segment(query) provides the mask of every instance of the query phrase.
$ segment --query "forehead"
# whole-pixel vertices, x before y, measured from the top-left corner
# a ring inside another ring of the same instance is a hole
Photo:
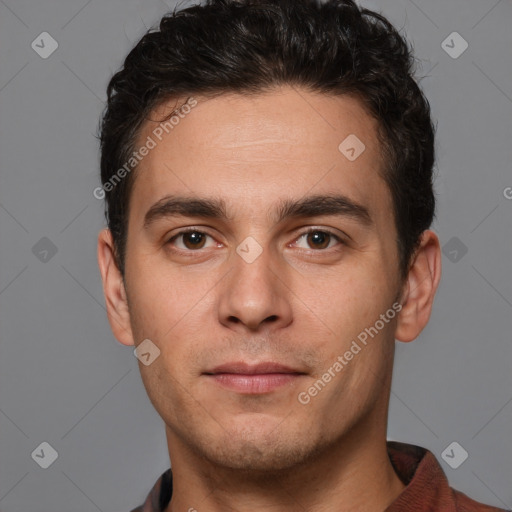
[[[174,118],[173,123],[159,123],[163,118],[185,102],[171,100],[159,107],[143,125],[135,147],[140,147],[151,138],[153,147],[139,163],[130,201],[132,217],[141,218],[150,206],[167,194],[208,197],[223,197],[234,214],[255,212],[257,207],[267,210],[270,203],[283,196],[299,198],[309,193],[317,194],[339,192],[372,209],[380,207],[391,211],[389,194],[381,175],[383,164],[377,133],[377,123],[355,97],[316,94],[292,87],[283,87],[274,91],[256,95],[225,94],[211,99],[195,98],[197,104]]]

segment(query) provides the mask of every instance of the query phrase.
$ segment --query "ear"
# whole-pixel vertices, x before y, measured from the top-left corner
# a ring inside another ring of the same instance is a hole
[[[134,345],[133,337],[131,329],[129,310],[125,288],[122,276],[115,261],[114,254],[114,246],[111,231],[108,229],[103,229],[98,236],[97,257],[102,280],[108,318],[113,334],[120,343],[126,345]]]
[[[398,317],[395,339],[404,342],[412,341],[419,335],[427,323],[430,317],[434,299],[441,276],[441,253],[439,240],[436,234],[430,230],[425,230],[421,235],[419,247],[416,251],[405,282],[402,297],[402,308]]]

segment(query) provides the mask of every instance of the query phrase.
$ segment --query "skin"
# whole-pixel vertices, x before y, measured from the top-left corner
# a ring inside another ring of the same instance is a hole
[[[395,340],[414,341],[428,321],[441,272],[440,243],[434,231],[425,230],[406,279],[401,281],[391,196],[381,174],[384,163],[377,138],[377,124],[356,98],[325,96],[286,86],[258,96],[223,95],[213,99],[198,99],[198,105],[140,162],[130,202],[125,281],[114,263],[112,236],[107,228],[98,236],[98,256],[110,326],[121,344],[138,346],[147,337],[160,349],[160,356],[147,366],[138,362],[147,394],[165,423],[175,491],[167,512],[188,511],[326,511],[385,510],[405,487],[395,473],[386,452],[386,429]],[[229,361],[279,362],[304,373],[269,393],[249,395],[224,388],[203,373]],[[277,224],[269,215],[282,199],[297,200],[314,194],[342,194],[369,209],[370,225],[350,216],[323,215],[304,218],[288,218]],[[144,216],[151,206],[168,194],[224,199],[229,219],[174,216],[160,218],[144,230]],[[318,381],[366,327],[372,326],[398,299],[403,307],[307,404],[300,403],[297,395]],[[349,134],[356,134],[367,148],[355,161],[349,161],[337,148]],[[236,252],[237,246],[249,236],[257,241],[263,252],[250,264]],[[186,226],[206,234],[199,245],[187,234],[170,240]],[[159,124],[148,120],[138,138],[141,145]],[[306,235],[309,228],[332,232],[337,238]],[[177,101],[170,101],[154,113],[160,115],[173,110]]]

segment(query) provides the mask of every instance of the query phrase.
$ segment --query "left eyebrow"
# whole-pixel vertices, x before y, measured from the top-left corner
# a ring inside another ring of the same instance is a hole
[[[331,216],[348,217],[353,219],[366,226],[373,225],[373,220],[367,207],[351,199],[344,195],[313,195],[298,200],[284,199],[279,205],[274,214],[275,222],[278,223],[288,218],[304,218],[324,216]]]
[[[323,216],[338,216],[351,218],[366,226],[373,225],[373,220],[367,207],[343,195],[312,195],[298,200],[288,199],[282,200],[275,209],[267,216],[277,224],[289,218],[305,218]],[[148,229],[150,225],[160,219],[177,216],[219,219],[225,221],[229,220],[225,201],[220,198],[204,198],[167,195],[151,206],[144,217],[144,229]]]

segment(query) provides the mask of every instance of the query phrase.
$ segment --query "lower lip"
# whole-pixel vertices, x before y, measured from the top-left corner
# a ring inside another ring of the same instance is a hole
[[[302,375],[295,373],[282,373],[260,374],[240,374],[220,373],[218,374],[209,375],[214,381],[223,387],[237,392],[249,394],[258,394],[267,393],[293,382]]]

